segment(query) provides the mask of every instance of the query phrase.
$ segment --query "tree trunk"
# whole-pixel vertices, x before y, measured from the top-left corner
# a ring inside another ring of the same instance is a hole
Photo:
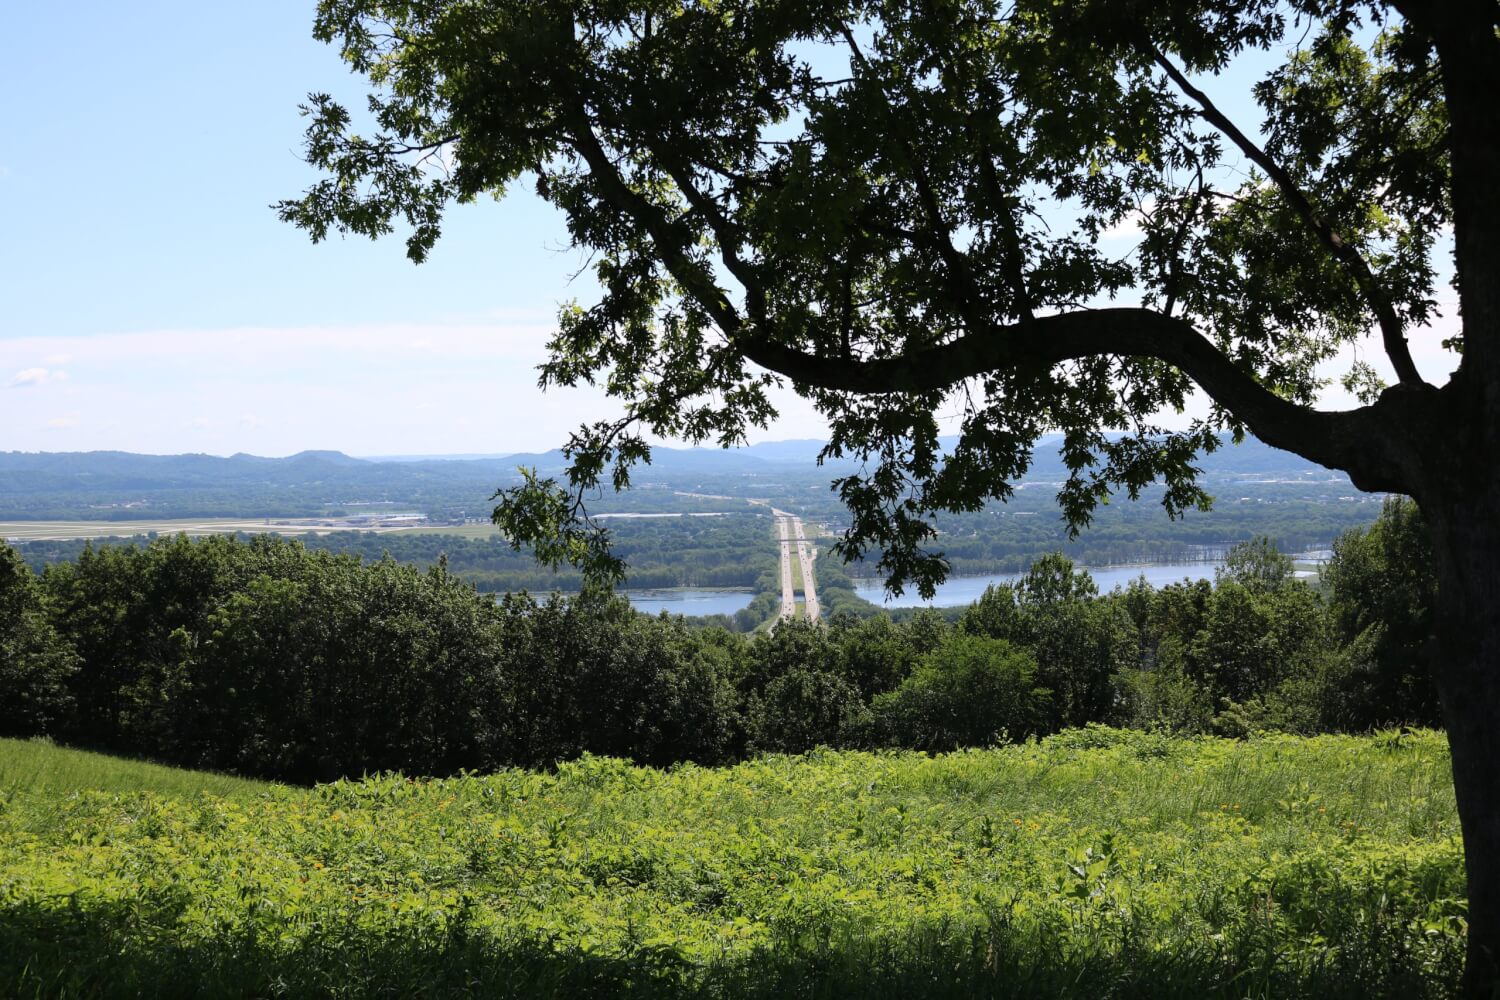
[[[1438,585],[1436,621],[1441,652],[1436,679],[1451,751],[1452,770],[1463,838],[1468,884],[1468,943],[1464,996],[1489,1000],[1500,996],[1500,513],[1492,496],[1480,502],[1443,504],[1430,501],[1423,507],[1432,528]]]

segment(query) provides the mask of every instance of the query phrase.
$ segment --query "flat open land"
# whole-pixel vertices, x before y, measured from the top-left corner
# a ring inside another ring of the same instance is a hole
[[[1464,874],[1445,739],[1434,732],[1224,741],[1090,728],[1019,746],[941,755],[820,751],[800,757],[767,757],[728,768],[653,770],[598,757],[561,765],[555,773],[516,771],[435,781],[388,775],[308,789],[245,784],[0,740],[0,984],[8,996],[182,996],[793,997],[1432,998],[1453,995],[1464,941]]]
[[[208,518],[126,521],[101,520],[75,521],[0,521],[0,539],[12,541],[61,540],[92,538],[120,538],[153,533],[164,535],[186,534],[191,536],[234,533],[323,534],[339,531],[372,531],[382,533],[409,532],[452,534],[479,537],[495,534],[494,526],[487,524],[455,526],[389,527],[349,524],[326,518],[284,519],[251,519]]]
[[[491,522],[485,522],[446,526],[442,525],[428,525],[413,527],[383,529],[384,532],[399,534],[455,536],[472,539],[498,538],[498,530]]]

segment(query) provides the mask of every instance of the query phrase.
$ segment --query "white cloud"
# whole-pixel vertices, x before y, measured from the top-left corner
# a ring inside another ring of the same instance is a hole
[[[196,451],[274,455],[327,447],[355,454],[397,454],[540,451],[561,444],[579,424],[618,416],[621,404],[596,387],[539,391],[536,366],[545,360],[554,323],[488,322],[148,331],[87,336],[0,338],[0,389],[6,375],[65,354],[71,379],[46,390],[67,400],[51,412],[67,409],[69,446],[157,453]],[[0,393],[0,427],[10,432],[4,447],[55,451],[62,434],[44,429],[45,413],[35,413],[34,393]],[[784,388],[773,395],[783,415],[769,431],[751,434],[755,441],[824,435],[827,428],[808,403]]]
[[[47,369],[41,368],[29,368],[16,373],[7,383],[8,388],[28,387],[42,384],[46,380],[48,373]]]
[[[231,365],[241,374],[246,366],[284,372],[318,365],[334,356],[363,365],[405,368],[415,357],[456,362],[542,360],[555,323],[496,322],[483,324],[398,324],[337,327],[246,327],[215,330],[162,330],[65,337],[23,337],[0,340],[0,365],[9,357],[28,360],[46,355],[48,364],[70,363],[76,365],[184,361]]]
[[[26,388],[40,386],[53,382],[65,381],[67,377],[66,371],[37,367],[20,370],[7,383],[7,388]]]
[[[1100,233],[1100,240],[1139,239],[1143,233],[1141,217],[1136,213],[1123,218]]]
[[[1138,209],[1126,215],[1113,225],[1101,232],[1100,239],[1105,240],[1139,239],[1143,234],[1143,223],[1147,215],[1154,210],[1154,201],[1149,200]]]
[[[533,307],[501,307],[484,311],[483,315],[488,319],[499,322],[542,325],[555,324],[558,313],[557,308],[540,309]]]
[[[44,365],[61,365],[70,364],[73,360],[73,356],[68,354],[52,354],[43,359]]]
[[[67,429],[76,427],[81,423],[77,414],[69,414],[52,418],[46,421],[45,426],[49,429]]]

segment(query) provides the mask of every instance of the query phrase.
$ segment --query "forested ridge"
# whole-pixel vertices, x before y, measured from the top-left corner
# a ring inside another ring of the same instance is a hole
[[[0,520],[122,520],[201,517],[256,518],[330,517],[382,511],[418,511],[437,521],[487,516],[494,490],[517,483],[520,465],[551,475],[564,467],[560,452],[521,454],[499,458],[397,461],[353,458],[337,452],[311,451],[284,458],[196,455],[142,455],[120,452],[52,453],[0,452]],[[627,494],[598,497],[595,512],[630,511],[667,512],[744,510],[740,497],[758,497],[821,516],[848,517],[829,485],[830,477],[855,466],[833,458],[820,467],[814,459],[821,442],[777,442],[728,451],[717,449],[661,449]],[[1354,493],[1346,478],[1254,441],[1227,446],[1203,459],[1205,481],[1218,485],[1245,484],[1266,500],[1327,499]],[[1034,486],[1016,497],[1026,510],[1053,505],[1056,488],[1069,474],[1051,441],[1034,452],[1027,477]],[[726,502],[707,493],[735,498]]]
[[[618,551],[630,562],[628,585],[642,588],[685,587],[753,587],[762,575],[774,572],[777,555],[770,514],[738,513],[712,517],[621,519],[611,529]],[[449,571],[489,593],[520,590],[576,592],[583,588],[581,574],[569,568],[553,570],[539,564],[531,552],[516,549],[493,531],[483,538],[451,533],[379,533],[367,531],[338,531],[299,538],[308,549],[356,555],[374,561],[387,555],[395,561],[423,568],[445,558]],[[87,547],[121,542],[76,540],[19,542],[16,547],[36,572],[53,562],[75,561]],[[146,544],[149,537],[122,540],[127,544]]]

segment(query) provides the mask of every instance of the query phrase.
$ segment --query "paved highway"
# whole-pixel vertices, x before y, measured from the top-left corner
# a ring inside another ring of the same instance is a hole
[[[811,540],[805,536],[801,519],[783,511],[773,508],[779,537],[782,599],[779,617],[783,619],[793,619],[796,615],[795,589],[793,585],[791,550],[795,541],[802,576],[804,596],[804,614],[807,620],[816,621],[821,617],[820,606],[817,598],[813,562],[815,554]]]
[[[804,613],[807,620],[816,621],[820,618],[820,608],[817,596],[813,565],[814,552],[811,541],[804,536],[801,518],[793,518],[792,522],[797,544],[798,556],[802,575],[805,605]]]
[[[780,559],[782,595],[780,618],[789,620],[795,617],[795,601],[790,554],[789,519],[785,517],[777,517],[777,523],[780,540]]]

